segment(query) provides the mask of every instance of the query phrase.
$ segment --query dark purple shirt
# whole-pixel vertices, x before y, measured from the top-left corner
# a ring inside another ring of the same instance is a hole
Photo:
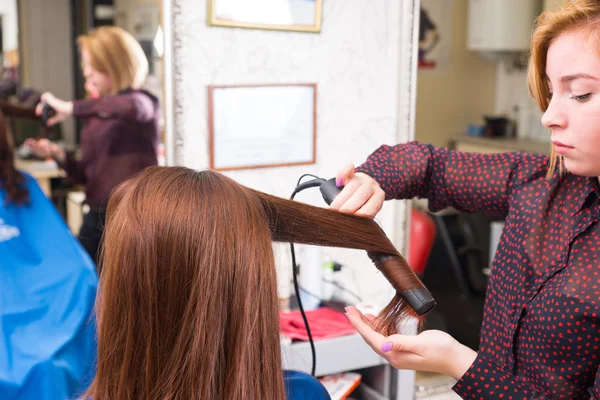
[[[450,206],[465,212],[481,212],[505,217],[506,223],[492,266],[486,300],[478,355],[474,363],[452,389],[464,399],[600,399],[600,377],[598,370],[600,359],[600,210],[597,179],[556,172],[549,181],[545,177],[549,162],[549,156],[519,153],[483,154],[458,152],[417,143],[403,145],[379,147],[358,170],[371,176],[380,184],[388,199],[420,197],[429,199],[429,206],[434,212]]]
[[[74,182],[85,185],[86,203],[97,209],[105,209],[111,191],[119,184],[148,166],[157,165],[157,156],[160,139],[160,131],[159,126],[160,110],[158,99],[144,90],[127,90],[113,96],[103,96],[97,99],[73,101],[73,116],[87,120],[81,132],[81,159],[77,161],[72,153],[68,153],[65,163],[61,165]]]

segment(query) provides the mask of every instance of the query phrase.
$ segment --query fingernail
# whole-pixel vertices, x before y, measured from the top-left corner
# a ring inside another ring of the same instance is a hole
[[[385,353],[391,350],[392,350],[392,344],[391,342],[387,342],[383,344],[381,348],[382,352]]]
[[[336,186],[339,187],[343,185],[343,183],[342,179],[338,178],[336,178]]]
[[[347,314],[349,311],[348,307],[347,307],[344,308]]]

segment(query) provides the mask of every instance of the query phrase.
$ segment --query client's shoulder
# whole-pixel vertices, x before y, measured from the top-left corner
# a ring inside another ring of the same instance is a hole
[[[303,372],[288,370],[283,370],[284,378],[287,395],[288,400],[322,400],[331,400],[329,395],[319,380],[308,374]]]

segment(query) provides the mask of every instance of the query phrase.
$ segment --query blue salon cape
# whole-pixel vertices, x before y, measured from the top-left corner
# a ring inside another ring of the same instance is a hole
[[[96,343],[95,338],[95,321],[92,315],[98,280],[93,262],[74,237],[52,204],[41,191],[33,178],[25,174],[30,203],[25,205],[5,204],[6,192],[0,187],[0,400],[56,400],[71,399],[82,393],[90,383],[95,371]]]
[[[286,390],[287,400],[330,400],[330,397],[323,385],[317,379],[306,373],[289,370],[284,370],[284,381]]]

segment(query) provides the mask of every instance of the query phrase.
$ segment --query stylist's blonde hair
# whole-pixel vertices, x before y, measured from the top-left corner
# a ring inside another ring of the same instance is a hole
[[[106,74],[112,79],[113,85],[111,95],[130,88],[137,89],[144,83],[148,72],[148,61],[140,45],[132,35],[120,27],[112,26],[103,26],[92,30],[86,35],[79,36],[77,40],[80,49],[85,48],[89,53],[92,67],[97,71]]]
[[[550,96],[546,74],[546,62],[548,49],[553,41],[563,33],[572,32],[579,32],[586,38],[595,42],[600,50],[600,0],[572,0],[557,10],[543,12],[537,20],[537,24],[532,35],[528,74],[529,91],[536,100],[541,111],[545,112],[549,106]],[[552,147],[551,158],[547,178],[552,177],[558,163],[562,173],[563,170],[562,161]]]

